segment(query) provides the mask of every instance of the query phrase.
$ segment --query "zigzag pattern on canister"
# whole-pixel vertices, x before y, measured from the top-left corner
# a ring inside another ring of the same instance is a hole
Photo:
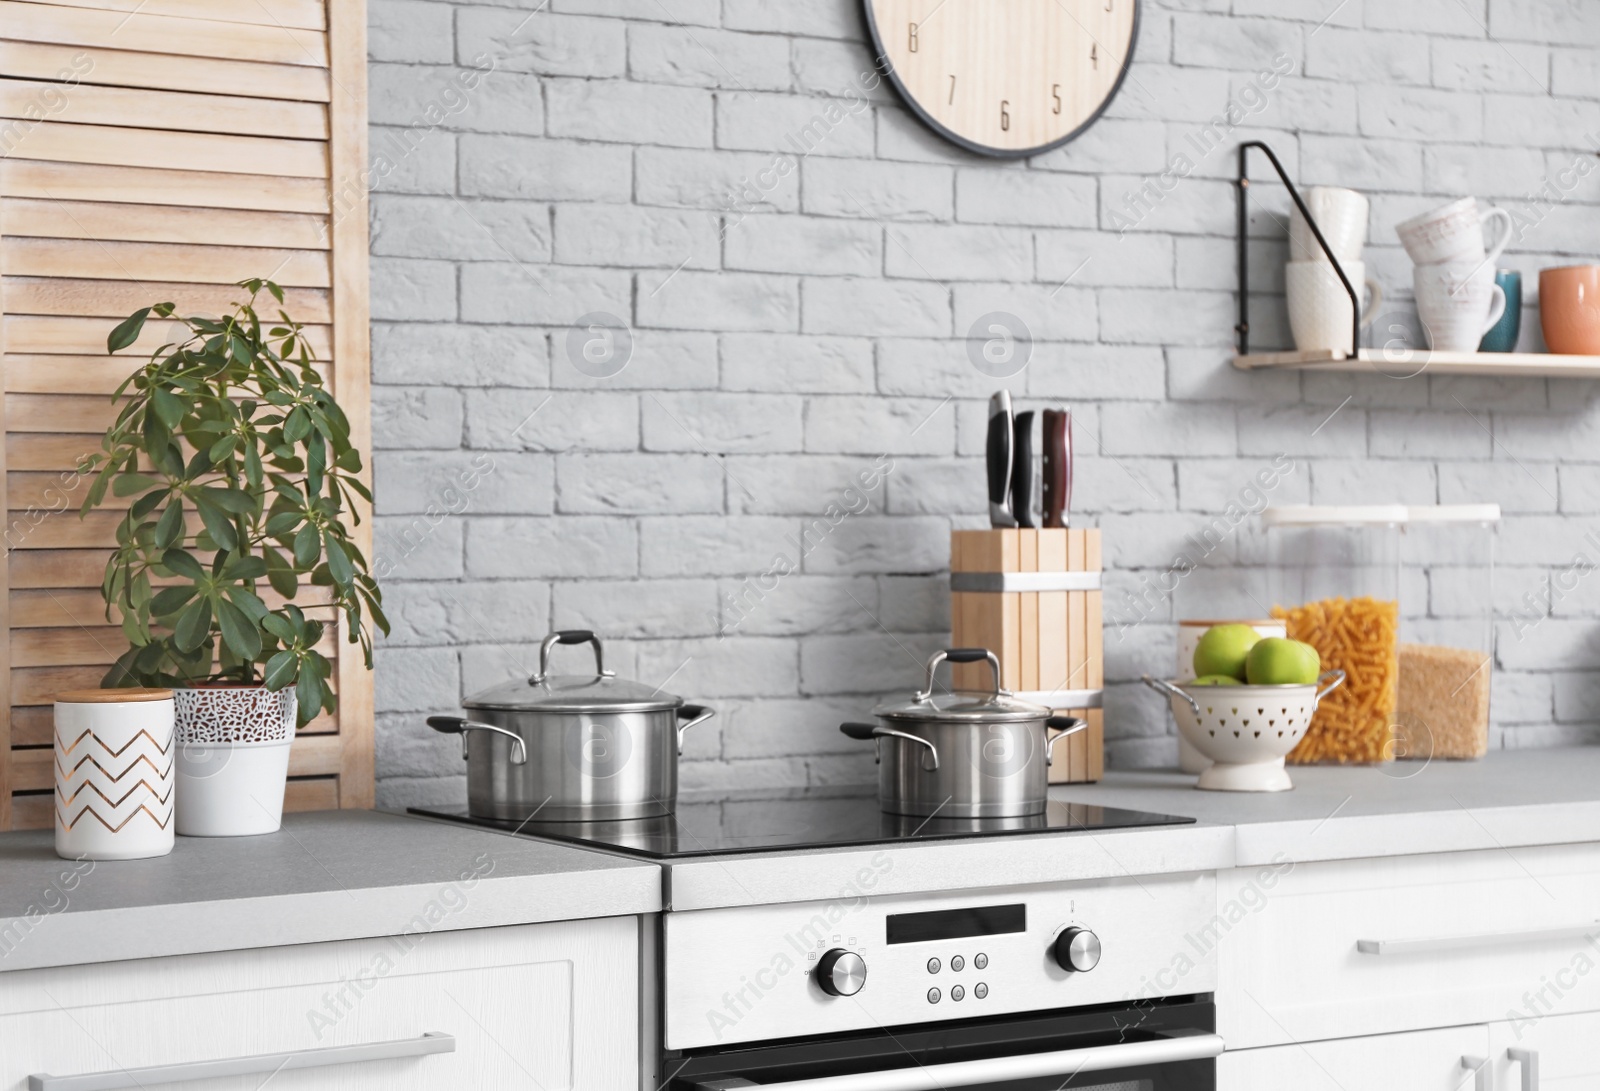
[[[89,728],[69,740],[61,736],[59,722],[55,742],[55,807],[57,828],[72,831],[82,822],[97,823],[110,833],[118,833],[141,817],[163,832],[170,825],[173,814],[173,790],[174,738],[169,732],[164,744],[147,730],[140,730],[116,747]]]

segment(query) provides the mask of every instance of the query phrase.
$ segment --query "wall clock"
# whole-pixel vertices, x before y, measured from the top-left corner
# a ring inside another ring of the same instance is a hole
[[[1119,89],[1130,62],[1138,30],[1139,0],[864,0],[869,25],[882,66],[915,113],[936,132],[969,151],[1006,158],[1034,155],[1071,141],[1097,118]]]

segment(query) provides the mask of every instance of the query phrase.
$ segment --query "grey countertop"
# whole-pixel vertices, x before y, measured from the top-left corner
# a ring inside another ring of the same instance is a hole
[[[243,838],[181,838],[167,857],[132,861],[72,862],[55,856],[51,830],[0,834],[0,971],[399,934],[656,912],[662,906],[659,868],[645,862],[487,831],[375,812],[330,811],[287,815],[279,833]]]

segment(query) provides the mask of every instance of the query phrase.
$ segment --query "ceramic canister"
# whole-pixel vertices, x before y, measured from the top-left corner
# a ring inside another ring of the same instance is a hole
[[[1483,337],[1479,347],[1479,352],[1509,353],[1514,352],[1520,336],[1522,303],[1522,283],[1520,271],[1501,269],[1495,273],[1495,281],[1505,294],[1505,309],[1501,317]]]
[[[54,703],[55,850],[66,859],[121,860],[167,855],[174,846],[174,701],[170,689],[109,689],[59,693]]]

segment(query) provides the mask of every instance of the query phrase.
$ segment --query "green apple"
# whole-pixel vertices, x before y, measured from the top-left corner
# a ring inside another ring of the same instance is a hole
[[[1239,686],[1243,684],[1238,679],[1225,675],[1207,675],[1193,680],[1186,684],[1194,686]]]
[[[1252,626],[1234,623],[1210,627],[1200,638],[1193,657],[1193,668],[1197,678],[1216,675],[1225,675],[1241,681],[1246,679],[1246,660],[1253,646],[1262,639],[1260,635]]]
[[[1251,648],[1247,658],[1247,679],[1251,685],[1313,685],[1318,679],[1321,665],[1318,651],[1308,644],[1290,639],[1271,637],[1260,641]]]

